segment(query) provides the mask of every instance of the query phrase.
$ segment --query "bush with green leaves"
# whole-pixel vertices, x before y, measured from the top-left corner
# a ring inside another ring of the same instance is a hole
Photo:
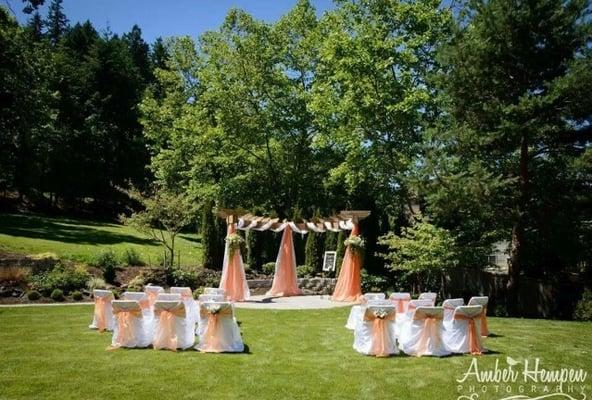
[[[592,290],[585,290],[577,304],[574,313],[574,319],[582,321],[592,321]]]
[[[262,265],[262,272],[267,275],[273,275],[275,272],[275,262],[269,262]]]
[[[385,292],[389,287],[389,283],[387,279],[382,276],[369,274],[366,270],[362,270],[361,275],[361,285],[363,293],[374,292]]]
[[[49,296],[54,289],[60,289],[66,294],[78,289],[84,288],[89,278],[89,274],[82,268],[74,268],[60,264],[57,264],[51,271],[32,276],[31,281],[31,288],[40,292],[45,296]]]
[[[199,287],[193,291],[193,298],[197,300],[200,297],[198,296],[204,293],[204,287]]]
[[[87,280],[86,285],[87,289],[92,290],[90,291],[97,289],[105,289],[107,285],[103,278],[92,276],[94,277],[89,277],[91,278]]]
[[[221,271],[217,271],[209,269],[204,269],[197,274],[197,282],[195,287],[218,287],[221,279]]]
[[[146,283],[141,273],[130,280],[127,284],[127,290],[130,291],[143,291],[143,289]]]
[[[306,265],[301,265],[297,267],[297,276],[303,278],[310,278],[315,276],[315,274],[316,270],[314,266]]]
[[[186,268],[174,268],[171,272],[171,276],[173,285],[176,286],[189,287],[194,288],[198,286],[198,275],[197,271]]]
[[[99,254],[95,262],[95,265],[103,270],[103,277],[106,282],[112,284],[115,282],[116,273],[116,269],[118,264],[117,258],[115,254],[112,250],[108,250]]]
[[[64,293],[61,289],[54,289],[51,293],[50,297],[51,297],[52,300],[59,302],[61,302],[65,300]]]
[[[36,290],[32,290],[28,292],[27,293],[27,298],[32,301],[35,301],[40,299],[41,298],[41,294],[37,291]]]
[[[141,266],[145,265],[144,261],[143,261],[141,256],[137,250],[133,248],[127,248],[123,254],[122,258],[122,262],[126,265],[135,266]]]
[[[71,295],[73,300],[78,301],[82,300],[83,298],[83,297],[82,293],[78,291],[73,291]]]

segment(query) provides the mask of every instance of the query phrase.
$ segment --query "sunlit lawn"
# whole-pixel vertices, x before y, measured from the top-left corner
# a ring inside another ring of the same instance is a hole
[[[128,249],[134,249],[141,257],[144,262],[156,265],[159,259],[163,257],[162,248],[155,242],[146,238],[133,229],[119,224],[95,221],[22,215],[0,214],[0,250],[26,254],[53,253],[61,257],[90,263],[95,260],[97,255],[103,251],[110,249],[120,256]],[[194,265],[198,263],[201,252],[201,245],[196,234],[183,234],[176,240],[176,248],[181,254],[181,265]]]
[[[417,358],[402,356],[380,359],[359,355],[352,348],[352,333],[343,327],[349,310],[345,308],[313,311],[272,311],[238,309],[237,313],[248,354],[202,354],[195,351],[174,352],[143,349],[106,351],[111,336],[86,329],[91,316],[91,306],[59,306],[50,307],[0,308],[0,399],[305,399],[454,399],[458,398],[456,378],[467,370],[471,361],[471,356],[455,356],[443,358]],[[497,358],[504,366],[508,355],[519,361],[524,357],[540,357],[546,368],[584,368],[592,373],[592,324],[587,323],[491,318],[490,329],[500,336],[487,339],[486,344],[494,353],[479,357],[479,367],[492,367]],[[477,399],[499,399],[505,396],[486,393]]]

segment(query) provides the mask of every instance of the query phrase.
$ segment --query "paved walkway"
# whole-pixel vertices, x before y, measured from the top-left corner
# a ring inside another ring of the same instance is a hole
[[[350,306],[355,303],[332,302],[329,295],[315,295],[284,297],[272,297],[264,295],[253,296],[246,302],[235,303],[235,307],[239,308],[258,309],[280,309],[287,310],[310,309],[325,309]],[[0,307],[53,306],[90,305],[95,303],[85,302],[80,302],[76,303],[47,303],[25,304],[12,304],[0,305]]]

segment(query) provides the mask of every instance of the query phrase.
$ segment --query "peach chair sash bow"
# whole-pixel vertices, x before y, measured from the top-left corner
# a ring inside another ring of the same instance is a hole
[[[428,350],[428,345],[431,338],[435,339],[436,342],[434,343],[435,347],[439,347],[440,343],[440,324],[443,319],[443,315],[433,315],[422,313],[415,312],[413,319],[416,321],[424,321],[424,325],[419,339],[416,356],[420,356],[426,354]]]
[[[145,298],[143,299],[138,301],[138,303],[141,309],[144,310],[149,309],[151,305],[150,302],[151,301],[147,298]]]
[[[105,331],[107,325],[106,308],[107,304],[111,301],[111,296],[96,296],[95,299],[95,307],[94,312],[96,319],[96,323],[97,329],[101,332]]]
[[[142,314],[141,310],[137,309],[129,310],[121,309],[117,309],[113,311],[113,313],[117,319],[118,329],[118,334],[116,338],[116,343],[110,347],[115,348],[121,347],[121,346],[135,341],[135,334],[132,328],[132,318],[142,318]]]
[[[220,341],[221,336],[219,331],[220,327],[220,319],[227,318],[231,318],[233,314],[231,306],[223,306],[220,308],[212,309],[207,307],[200,307],[200,316],[203,318],[207,318],[207,325],[204,334],[205,347],[201,350],[211,352],[219,352],[223,351]]]
[[[480,341],[480,337],[477,331],[476,319],[481,319],[481,314],[474,316],[468,316],[460,314],[456,314],[454,317],[455,320],[463,320],[468,321],[469,329],[469,339],[470,353],[474,355],[478,355],[482,354],[483,349]]]
[[[150,307],[152,307],[156,301],[156,299],[159,293],[155,291],[148,291],[147,294]]]
[[[186,314],[184,305],[181,303],[171,308],[165,309],[155,309],[155,315],[159,317],[159,325],[156,331],[153,343],[153,347],[156,349],[164,348],[176,351],[178,340],[175,328],[176,317],[185,318]]]
[[[373,340],[371,354],[377,357],[387,357],[390,355],[388,349],[393,347],[392,339],[389,334],[388,324],[396,319],[396,308],[384,309],[373,309],[367,308],[364,315],[364,321],[372,321],[373,324],[372,335]]]
[[[487,319],[487,308],[484,304],[483,309],[483,310],[481,314],[481,335],[484,336],[489,336],[489,333]]]
[[[392,301],[396,308],[398,314],[399,313],[404,313],[406,310],[410,302],[410,300],[408,299],[392,299]]]

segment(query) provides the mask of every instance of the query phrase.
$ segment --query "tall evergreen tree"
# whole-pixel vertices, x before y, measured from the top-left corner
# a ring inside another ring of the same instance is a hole
[[[68,29],[69,22],[63,10],[63,5],[62,7],[63,0],[52,0],[48,10],[48,15],[46,23],[47,29],[47,34],[52,44],[57,44],[58,42]]]
[[[200,231],[202,239],[203,256],[202,263],[204,267],[212,269],[219,268],[218,261],[218,254],[219,250],[217,230],[216,217],[213,212],[211,201],[204,205],[202,212],[201,225]]]

